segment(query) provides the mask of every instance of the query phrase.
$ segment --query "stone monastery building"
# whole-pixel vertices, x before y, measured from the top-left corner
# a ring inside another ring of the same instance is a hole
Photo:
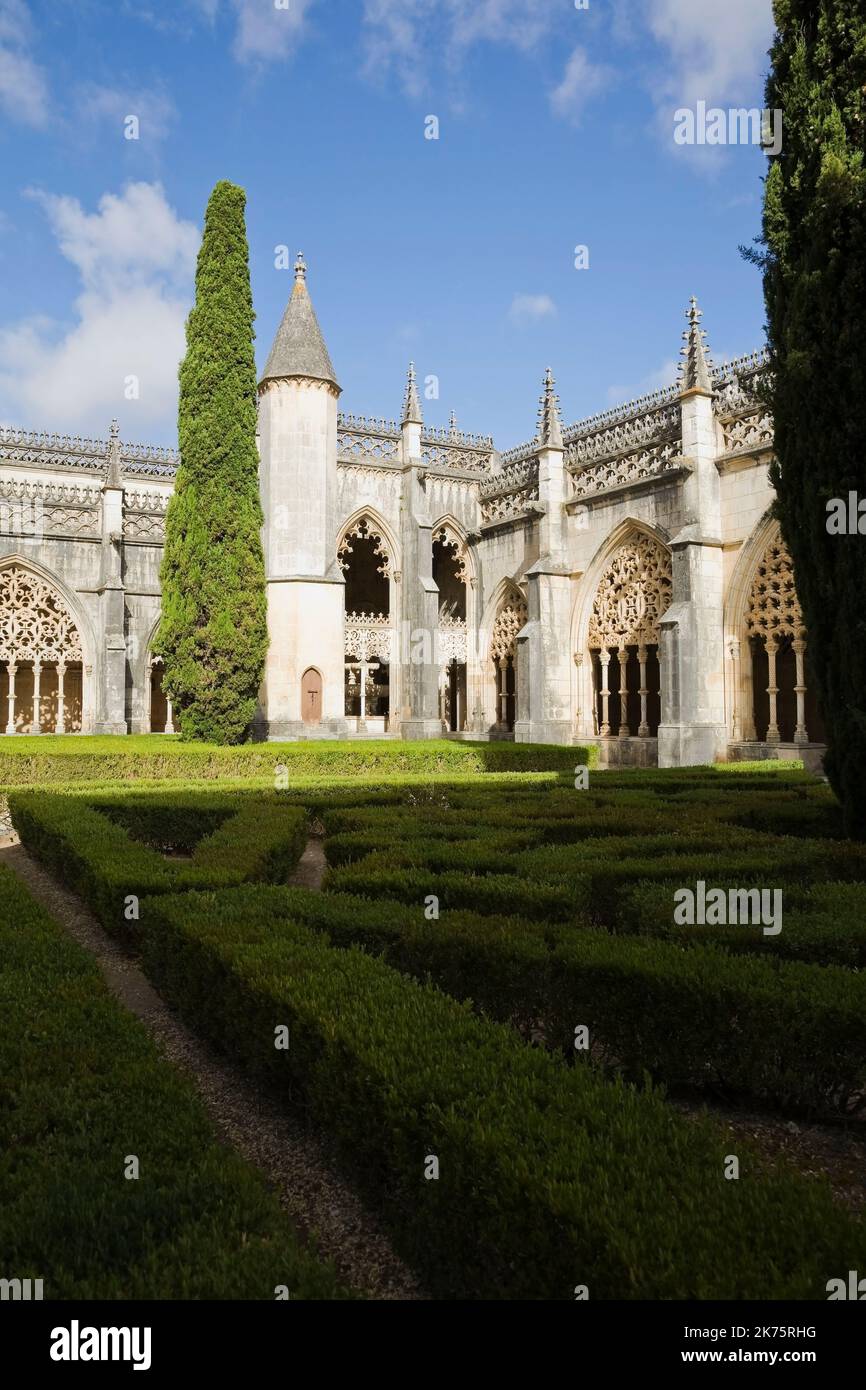
[[[275,738],[346,736],[463,737],[600,745],[602,762],[673,766],[757,756],[799,756],[823,737],[808,681],[807,642],[788,555],[770,513],[773,425],[756,391],[767,357],[755,353],[715,369],[709,357],[697,303],[690,302],[679,384],[564,428],[550,370],[544,379],[535,438],[501,455],[490,437],[425,426],[412,366],[400,422],[338,414],[339,385],[309,296],[303,259],[298,258],[293,291],[259,385],[259,440],[270,641],[260,714],[260,736]],[[140,733],[174,728],[151,647],[160,612],[159,576],[166,510],[178,461],[168,450],[123,445],[115,422],[107,442],[0,428],[0,709],[6,734],[50,732]]]

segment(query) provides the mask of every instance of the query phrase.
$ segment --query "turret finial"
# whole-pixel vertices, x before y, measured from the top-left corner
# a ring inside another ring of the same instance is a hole
[[[696,297],[692,295],[686,315],[688,327],[682,336],[684,345],[680,353],[683,360],[680,366],[680,391],[698,390],[712,394],[712,373],[713,365],[706,342],[707,335],[700,325],[702,314]]]
[[[119,434],[119,424],[115,418],[110,423],[105,486],[109,488],[121,489],[123,487],[121,461],[121,450]]]
[[[307,266],[304,257],[303,252],[299,251],[297,259],[294,267],[295,273],[295,283],[306,283]]]
[[[402,424],[423,424],[423,419],[417,387],[414,361],[410,362],[407,377],[407,383],[404,398]]]
[[[538,415],[538,439],[542,446],[559,448],[563,446],[559,399],[554,390],[555,382],[551,368],[548,367],[545,374],[543,392],[541,396]]]

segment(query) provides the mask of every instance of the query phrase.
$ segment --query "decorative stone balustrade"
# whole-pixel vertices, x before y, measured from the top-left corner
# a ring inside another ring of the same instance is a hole
[[[453,661],[464,664],[467,660],[467,626],[465,620],[442,615],[439,620],[438,633],[438,648],[440,665],[448,665]]]
[[[571,472],[571,499],[579,499],[606,492],[618,487],[642,482],[646,480],[660,478],[677,466],[681,456],[681,441],[677,438],[666,443],[640,450],[612,459],[594,463]]]
[[[394,633],[389,615],[368,613],[347,613],[345,620],[345,655],[354,661],[366,663],[375,660],[390,663],[392,656]]]

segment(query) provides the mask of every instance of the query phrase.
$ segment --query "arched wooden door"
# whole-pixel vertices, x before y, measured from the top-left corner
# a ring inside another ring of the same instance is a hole
[[[322,676],[315,668],[307,668],[302,677],[302,718],[304,723],[311,724],[316,724],[321,721],[322,713]]]

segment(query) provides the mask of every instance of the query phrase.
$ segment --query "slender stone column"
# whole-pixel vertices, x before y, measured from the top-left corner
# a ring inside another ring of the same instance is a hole
[[[175,730],[173,720],[173,708],[171,699],[166,695],[166,721],[164,731],[167,734],[174,734]]]
[[[575,711],[575,724],[577,736],[580,737],[582,726],[582,693],[583,663],[583,653],[574,653],[573,658],[577,673],[577,695]]]
[[[57,706],[56,733],[65,733],[66,729],[65,720],[65,703],[64,684],[66,668],[65,662],[61,661],[57,663]]]
[[[745,649],[745,658],[742,665],[743,703],[741,711],[742,715],[742,736],[745,741],[757,741],[755,718],[754,654],[753,643],[749,639]]]
[[[641,715],[638,736],[644,738],[649,737],[649,727],[647,719],[647,706],[648,690],[646,677],[648,649],[644,646],[640,646],[638,650],[638,657],[640,669],[640,687],[639,691]]]
[[[602,737],[610,736],[611,730],[609,719],[609,701],[610,691],[608,682],[609,678],[610,653],[607,648],[603,648],[599,655],[602,677],[602,687],[600,692],[602,703],[602,721],[600,731]]]
[[[732,639],[729,645],[729,654],[731,662],[731,683],[732,697],[731,701],[732,721],[732,740],[737,743],[741,738],[740,727],[740,707],[742,695],[740,683],[740,644],[738,639]]]
[[[359,728],[364,726],[366,715],[366,708],[368,665],[363,659],[360,663],[360,705]]]
[[[627,669],[628,655],[627,648],[619,647],[617,654],[619,667],[620,681],[619,693],[620,699],[620,719],[619,738],[627,738],[631,735],[628,720],[627,700],[628,696]]]
[[[806,643],[802,637],[798,637],[792,644],[796,657],[796,682],[795,689],[797,704],[797,724],[793,742],[800,744],[809,742],[805,721],[805,698],[806,690],[804,662]]]
[[[16,730],[15,723],[15,679],[17,671],[17,665],[13,662],[8,664],[7,670],[8,678],[8,718],[5,734],[10,735],[15,734]]]
[[[35,661],[33,665],[33,712],[31,728],[31,732],[35,734],[41,733],[41,720],[40,713],[41,691],[41,662]]]
[[[777,720],[777,699],[779,688],[776,682],[776,659],[778,648],[778,643],[774,637],[768,637],[765,642],[768,658],[768,686],[767,691],[769,698],[769,724],[767,732],[767,743],[777,743],[781,740]]]
[[[500,730],[507,730],[507,679],[508,657],[500,657],[497,661],[497,666],[499,673],[499,706],[498,717]]]

